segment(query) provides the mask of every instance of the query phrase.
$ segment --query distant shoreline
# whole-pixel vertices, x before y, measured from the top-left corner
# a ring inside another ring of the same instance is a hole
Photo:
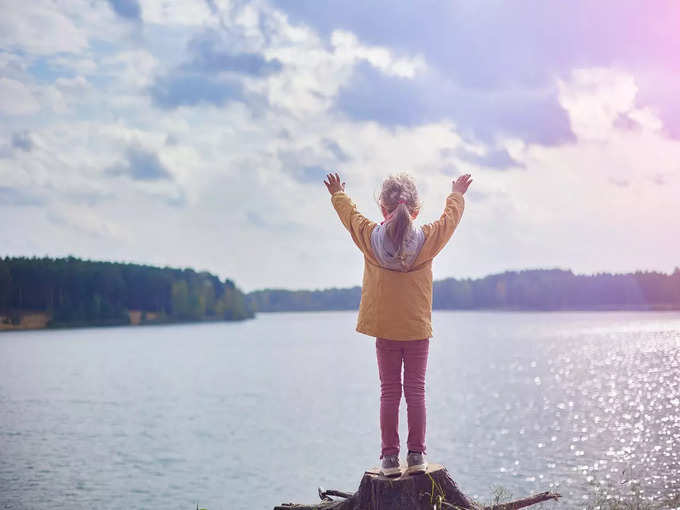
[[[362,290],[360,286],[314,290],[293,290],[269,288],[243,293],[231,279],[223,279],[204,271],[124,263],[89,261],[72,257],[52,259],[48,258],[0,257],[0,331],[156,324],[168,324],[242,320],[254,317],[256,313],[331,311],[357,311],[360,305]],[[479,278],[456,279],[450,278],[433,281],[432,304],[434,310],[518,312],[533,311],[680,311],[680,267],[672,273],[648,271],[620,274],[604,273],[585,275],[562,269],[536,269],[498,273]]]
[[[10,326],[4,323],[0,323],[0,335],[5,332],[52,330],[65,330],[91,328],[101,328],[120,327],[192,325],[206,323],[230,323],[256,319],[257,315],[253,317],[236,321],[219,319],[185,320],[173,320],[146,322],[137,324],[129,323],[91,323],[61,324],[57,326],[25,325],[18,325]],[[673,307],[645,308],[592,308],[586,309],[568,308],[560,309],[496,308],[458,309],[434,309],[433,312],[476,312],[499,313],[561,313],[578,312],[585,313],[590,312],[594,313],[611,312],[680,312],[680,307],[674,305]],[[332,312],[357,312],[357,309],[330,309],[326,310],[292,310],[262,311],[257,313],[262,315],[275,314],[308,314]]]
[[[680,267],[670,274],[645,271],[622,274],[603,273],[592,275],[580,275],[568,270],[556,269],[541,269],[517,271],[509,271],[480,278],[455,279],[451,278],[433,281],[432,304],[434,310],[542,310],[546,311],[569,310],[634,310],[643,311],[680,310]],[[333,288],[318,290],[265,289],[253,291],[247,294],[255,309],[260,312],[328,310],[345,310],[358,309],[361,298],[361,286],[345,288]]]
[[[47,330],[63,330],[89,328],[132,327],[140,327],[182,325],[206,323],[215,323],[219,322],[230,323],[253,319],[255,316],[242,319],[229,320],[217,318],[207,318],[196,320],[183,320],[175,319],[153,320],[138,322],[124,322],[120,321],[98,322],[86,322],[62,323],[55,325],[49,325],[50,317],[46,312],[36,312],[32,311],[23,315],[19,324],[10,324],[6,322],[6,317],[0,314],[0,335],[4,332]]]
[[[487,308],[433,308],[433,312],[536,312],[543,312],[547,313],[560,312],[680,312],[680,305],[673,304],[665,307],[641,307],[637,308],[633,307],[629,308],[613,307],[591,308]],[[302,310],[275,310],[265,311],[259,310],[257,314],[295,313],[348,312],[353,311],[358,312],[358,309],[342,308],[344,309],[324,309]]]
[[[207,272],[198,272],[188,268],[182,269],[134,264],[84,260],[73,257],[53,258],[0,257],[0,330],[11,330],[136,325],[144,324],[242,320],[253,317],[255,312],[245,294],[238,288],[233,280],[220,278]]]

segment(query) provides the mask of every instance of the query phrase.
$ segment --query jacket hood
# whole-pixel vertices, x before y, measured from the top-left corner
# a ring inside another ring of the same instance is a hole
[[[382,267],[393,270],[408,271],[417,257],[423,245],[425,238],[424,233],[421,228],[416,228],[412,223],[404,238],[402,254],[399,254],[399,247],[395,245],[387,233],[387,229],[388,221],[375,227],[371,234],[371,244],[376,258]]]

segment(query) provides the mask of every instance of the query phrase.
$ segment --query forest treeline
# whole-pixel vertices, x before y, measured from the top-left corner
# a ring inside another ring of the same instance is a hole
[[[680,267],[671,274],[656,272],[639,272],[624,274],[609,274],[581,275],[561,269],[509,271],[476,279],[447,279],[435,281],[433,287],[433,309],[468,310],[479,309],[550,310],[671,309],[680,309]],[[249,293],[258,311],[268,312],[281,311],[342,310],[357,309],[361,295],[361,287],[343,289],[309,290],[266,289]]]
[[[124,263],[89,261],[72,257],[62,258],[0,257],[0,321],[6,326],[24,326],[21,319],[33,312],[42,314],[44,321],[36,326],[29,323],[26,327],[49,327],[244,319],[253,317],[256,312],[344,310],[357,310],[361,295],[361,287],[306,290],[265,289],[245,294],[229,279],[222,280],[207,272]],[[475,279],[447,279],[434,282],[433,309],[584,310],[630,309],[680,309],[680,267],[672,273],[648,272],[584,275],[561,269],[511,271]]]
[[[145,265],[82,260],[74,257],[52,258],[6,257],[0,260],[0,314],[5,322],[20,324],[23,315],[32,312],[46,312],[48,319],[46,325],[54,327],[67,326],[128,324],[134,316],[137,322],[169,322],[211,320],[238,320],[255,316],[252,302],[228,279],[221,281],[218,277],[207,272],[197,272],[191,269],[162,268]]]

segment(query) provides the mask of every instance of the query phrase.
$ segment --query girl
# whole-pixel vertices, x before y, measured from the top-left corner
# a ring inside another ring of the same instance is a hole
[[[401,366],[404,365],[404,393],[406,398],[409,433],[407,443],[408,449],[406,473],[423,473],[427,470],[425,439],[426,420],[425,397],[425,376],[431,327],[432,291],[432,260],[447,243],[460,220],[464,209],[464,194],[472,181],[469,173],[452,182],[452,190],[446,200],[446,207],[439,220],[416,229],[413,224],[421,207],[415,185],[407,174],[392,175],[383,182],[379,203],[385,221],[378,224],[361,215],[348,195],[344,193],[345,183],[341,184],[339,174],[327,174],[326,186],[331,195],[331,201],[343,224],[364,256],[364,270],[361,299],[356,330],[376,338],[376,350],[381,389],[380,406],[381,446],[381,474],[388,476],[400,476],[398,424],[398,416],[401,397]]]

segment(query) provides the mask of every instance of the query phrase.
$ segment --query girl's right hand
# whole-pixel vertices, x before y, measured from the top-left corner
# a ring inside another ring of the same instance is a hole
[[[452,186],[452,192],[459,192],[463,195],[467,190],[472,181],[471,174],[464,174],[457,179],[453,181]]]

